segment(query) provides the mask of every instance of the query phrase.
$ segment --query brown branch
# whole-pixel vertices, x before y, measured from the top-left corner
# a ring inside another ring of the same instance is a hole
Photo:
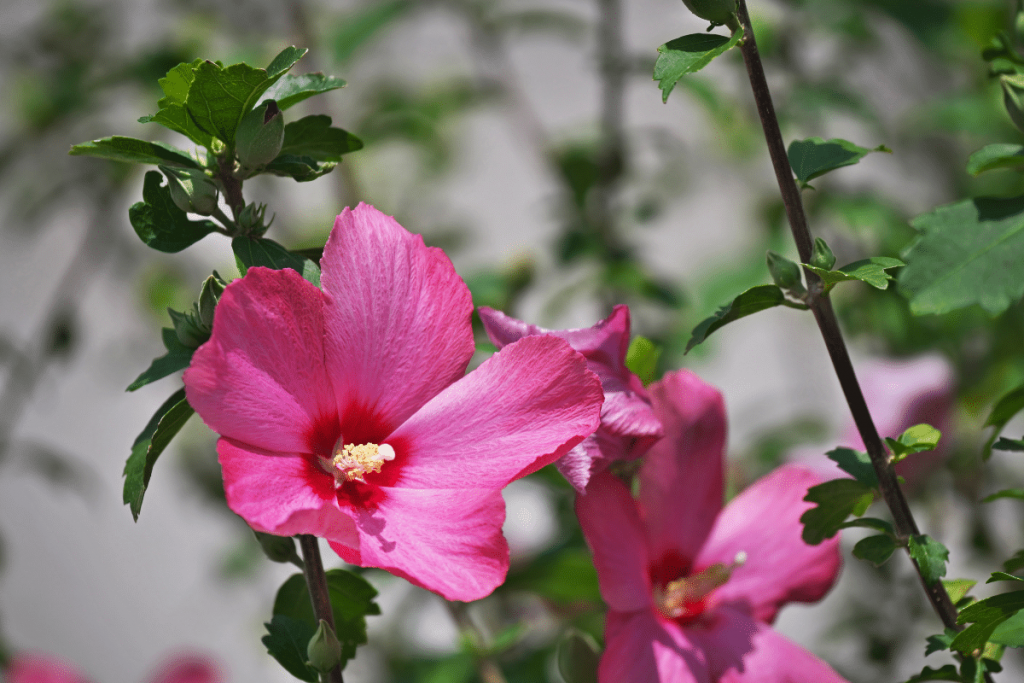
[[[335,626],[327,583],[318,544],[317,538],[311,535],[304,534],[298,536],[304,563],[304,572],[316,620],[325,620],[333,631]],[[344,683],[340,665],[332,670],[327,679],[332,683]]]

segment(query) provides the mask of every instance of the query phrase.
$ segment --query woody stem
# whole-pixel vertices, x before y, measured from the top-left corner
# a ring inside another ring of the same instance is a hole
[[[302,534],[298,536],[304,563],[304,572],[314,613],[317,620],[325,620],[333,631],[335,627],[329,593],[319,548],[317,538],[311,535]],[[344,683],[340,665],[331,670],[326,679],[331,683]]]

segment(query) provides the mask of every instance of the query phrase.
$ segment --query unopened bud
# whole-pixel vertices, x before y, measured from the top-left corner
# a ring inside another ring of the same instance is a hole
[[[239,162],[244,170],[253,171],[271,162],[279,153],[282,147],[284,138],[284,118],[275,100],[267,100],[252,110],[242,118],[235,135],[236,150]]]
[[[738,25],[735,18],[736,0],[683,0],[684,5],[695,15],[710,22],[714,25],[726,25],[733,29]]]
[[[809,265],[825,270],[831,270],[836,261],[836,257],[822,238],[815,238],[813,250]]]
[[[332,670],[341,662],[342,652],[342,647],[333,630],[324,619],[320,619],[317,631],[308,643],[307,650],[308,664],[321,673],[326,673]]]
[[[198,348],[210,338],[210,331],[203,326],[196,311],[179,312],[169,308],[168,312],[171,318],[176,335],[180,343],[187,348]]]
[[[174,204],[183,211],[204,215],[210,215],[217,207],[218,191],[216,186],[201,170],[193,169],[172,168],[164,166],[160,166],[168,180],[169,191]]]
[[[215,308],[226,285],[215,270],[214,273],[205,280],[200,295],[197,309],[200,322],[203,326],[212,330],[213,320]]]
[[[1004,104],[1011,119],[1014,124],[1019,130],[1024,131],[1024,75],[1003,75],[1000,79],[1004,95]]]
[[[267,558],[274,562],[283,563],[291,562],[301,566],[301,561],[297,553],[293,537],[285,537],[254,531],[255,536]]]
[[[770,250],[767,253],[767,264],[772,278],[776,285],[785,290],[802,290],[800,267],[792,261]]]

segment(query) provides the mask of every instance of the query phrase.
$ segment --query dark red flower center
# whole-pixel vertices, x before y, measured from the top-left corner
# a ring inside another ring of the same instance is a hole
[[[662,615],[683,625],[691,624],[705,613],[709,600],[714,590],[726,583],[734,570],[747,559],[744,553],[739,553],[732,564],[716,563],[695,571],[692,563],[671,550],[650,567],[649,571],[655,604]]]

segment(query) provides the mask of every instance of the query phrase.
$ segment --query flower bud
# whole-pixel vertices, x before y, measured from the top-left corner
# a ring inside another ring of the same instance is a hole
[[[172,200],[177,207],[184,211],[204,215],[210,215],[217,207],[218,188],[201,170],[193,169],[172,168],[164,166],[159,166],[168,180],[169,190]]]
[[[197,311],[201,325],[212,331],[214,311],[219,299],[227,284],[220,277],[215,270],[212,275],[205,280],[200,294]]]
[[[836,257],[822,238],[815,238],[813,252],[809,262],[810,265],[825,270],[830,270],[835,265]]]
[[[792,261],[770,250],[767,253],[767,263],[772,278],[776,285],[785,290],[802,290],[800,267]]]
[[[255,536],[267,558],[274,562],[283,563],[291,562],[299,566],[303,565],[298,555],[295,546],[294,538],[275,535],[254,531]]]
[[[342,652],[342,647],[333,630],[324,619],[320,619],[317,631],[308,643],[307,650],[308,664],[321,673],[328,673],[341,662]]]
[[[204,328],[196,311],[179,312],[168,308],[168,312],[171,318],[176,335],[180,343],[187,348],[198,348],[210,338],[210,330]]]
[[[1004,95],[1004,104],[1011,119],[1014,124],[1019,130],[1024,131],[1024,75],[1003,75],[1000,79]]]
[[[259,236],[266,232],[270,224],[264,224],[267,205],[263,204],[250,203],[241,211],[237,219],[237,223],[242,234],[255,236]],[[273,223],[273,216],[270,222]]]
[[[253,171],[271,162],[279,153],[282,147],[284,138],[284,118],[275,100],[267,100],[252,110],[242,118],[235,135],[237,157],[243,169]]]
[[[724,25],[735,28],[737,22],[734,16],[736,9],[736,0],[683,0],[684,5],[695,15],[710,22],[714,25]]]

